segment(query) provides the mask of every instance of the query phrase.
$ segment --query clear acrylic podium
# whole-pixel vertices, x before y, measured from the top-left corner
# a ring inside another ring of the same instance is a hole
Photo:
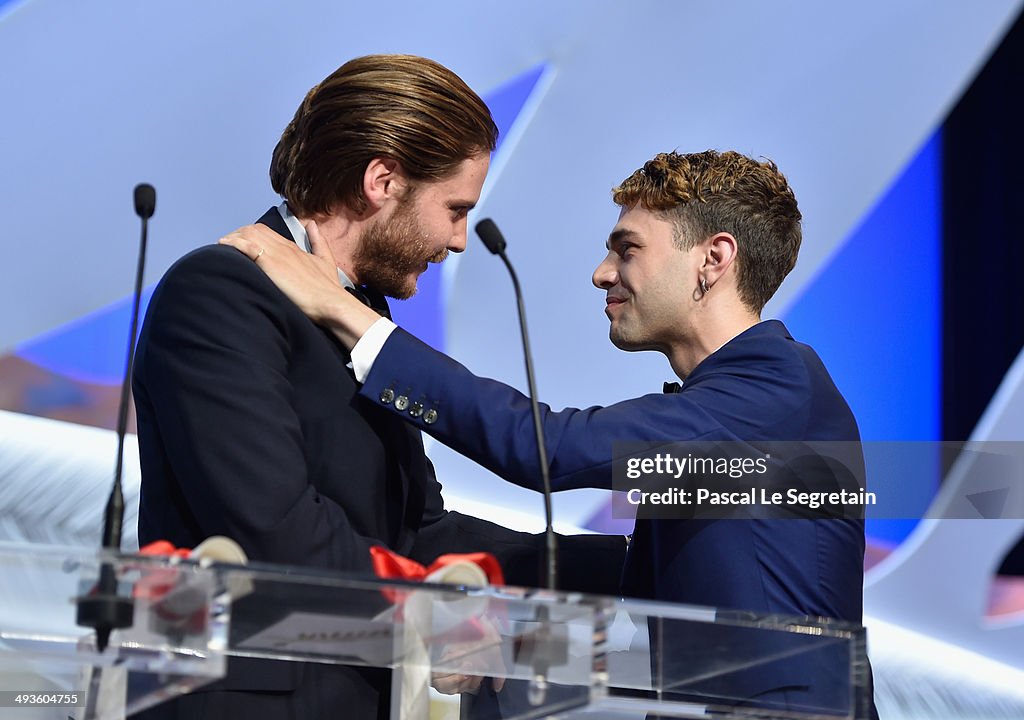
[[[300,568],[265,565],[208,565],[173,559],[96,553],[82,549],[0,543],[0,718],[85,718],[90,687],[100,717],[115,718],[197,689],[223,676],[231,656],[393,668],[392,718],[418,720],[440,716],[437,704],[429,711],[429,683],[449,692],[480,684],[483,688],[461,695],[462,718],[643,718],[648,713],[669,717],[713,717],[855,720],[869,716],[869,676],[863,627],[829,620],[767,616],[688,606],[518,588],[417,585]],[[135,598],[133,627],[114,631],[107,652],[97,653],[92,631],[75,625],[75,598],[88,594],[97,582],[101,562],[115,567],[123,596]]]

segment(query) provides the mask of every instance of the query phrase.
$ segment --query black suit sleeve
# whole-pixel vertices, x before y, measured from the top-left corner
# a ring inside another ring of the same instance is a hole
[[[300,420],[289,397],[292,390],[288,377],[294,317],[298,312],[251,261],[229,247],[204,248],[185,257],[169,272],[153,296],[140,343],[134,378],[140,423],[154,423],[160,431],[140,434],[140,453],[160,456],[181,488],[178,496],[201,530],[200,535],[222,534],[237,540],[251,558],[263,561],[361,571],[370,570],[369,541],[355,532],[343,508],[319,493],[308,480]],[[143,515],[158,516],[161,508],[142,508]]]
[[[440,485],[430,464],[423,522],[410,557],[427,566],[441,554],[486,551],[495,555],[502,567],[506,584],[515,586],[540,587],[546,584],[544,572],[545,535],[514,531],[494,523],[457,512],[444,510]],[[560,563],[558,589],[618,596],[621,571],[625,557],[626,546],[623,536],[586,535],[560,536],[557,541]],[[538,495],[538,507],[542,499]]]

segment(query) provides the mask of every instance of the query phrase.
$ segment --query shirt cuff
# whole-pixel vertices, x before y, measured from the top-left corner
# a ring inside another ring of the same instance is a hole
[[[386,341],[397,327],[395,323],[386,318],[382,317],[368,329],[356,343],[351,352],[352,367],[355,379],[363,384]]]

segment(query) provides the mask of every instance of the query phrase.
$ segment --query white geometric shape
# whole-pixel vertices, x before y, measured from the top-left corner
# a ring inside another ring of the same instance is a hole
[[[867,574],[865,585],[865,609],[873,617],[928,635],[1024,670],[1024,623],[1022,619],[987,622],[985,617],[992,580],[1007,552],[1024,536],[1024,516],[1002,519],[929,519],[921,521],[905,542]],[[932,517],[964,517],[965,496],[992,489],[993,480],[982,471],[988,463],[984,442],[992,441],[997,450],[1001,441],[1021,441],[1024,413],[1024,350],[1011,366],[964,449],[948,474],[927,516]],[[1022,477],[1014,480],[1019,486]]]
[[[4,541],[99,547],[103,524],[103,512],[112,487],[117,447],[116,432],[102,429],[8,412],[0,410],[0,540]],[[123,479],[123,490],[125,501],[122,547],[126,552],[138,549],[137,520],[140,475],[137,436],[129,435],[125,437]]]

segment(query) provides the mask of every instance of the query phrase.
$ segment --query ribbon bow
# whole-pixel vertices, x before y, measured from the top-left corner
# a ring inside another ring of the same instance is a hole
[[[439,570],[462,563],[472,563],[479,567],[486,577],[487,583],[494,585],[504,585],[504,578],[500,565],[493,554],[485,552],[447,554],[440,556],[429,566],[424,566],[416,561],[393,552],[382,546],[371,546],[370,551],[374,572],[379,577],[387,579],[400,579],[416,581],[431,581],[473,585],[480,584],[467,577],[463,580],[460,573],[450,574],[442,580],[430,580]]]

